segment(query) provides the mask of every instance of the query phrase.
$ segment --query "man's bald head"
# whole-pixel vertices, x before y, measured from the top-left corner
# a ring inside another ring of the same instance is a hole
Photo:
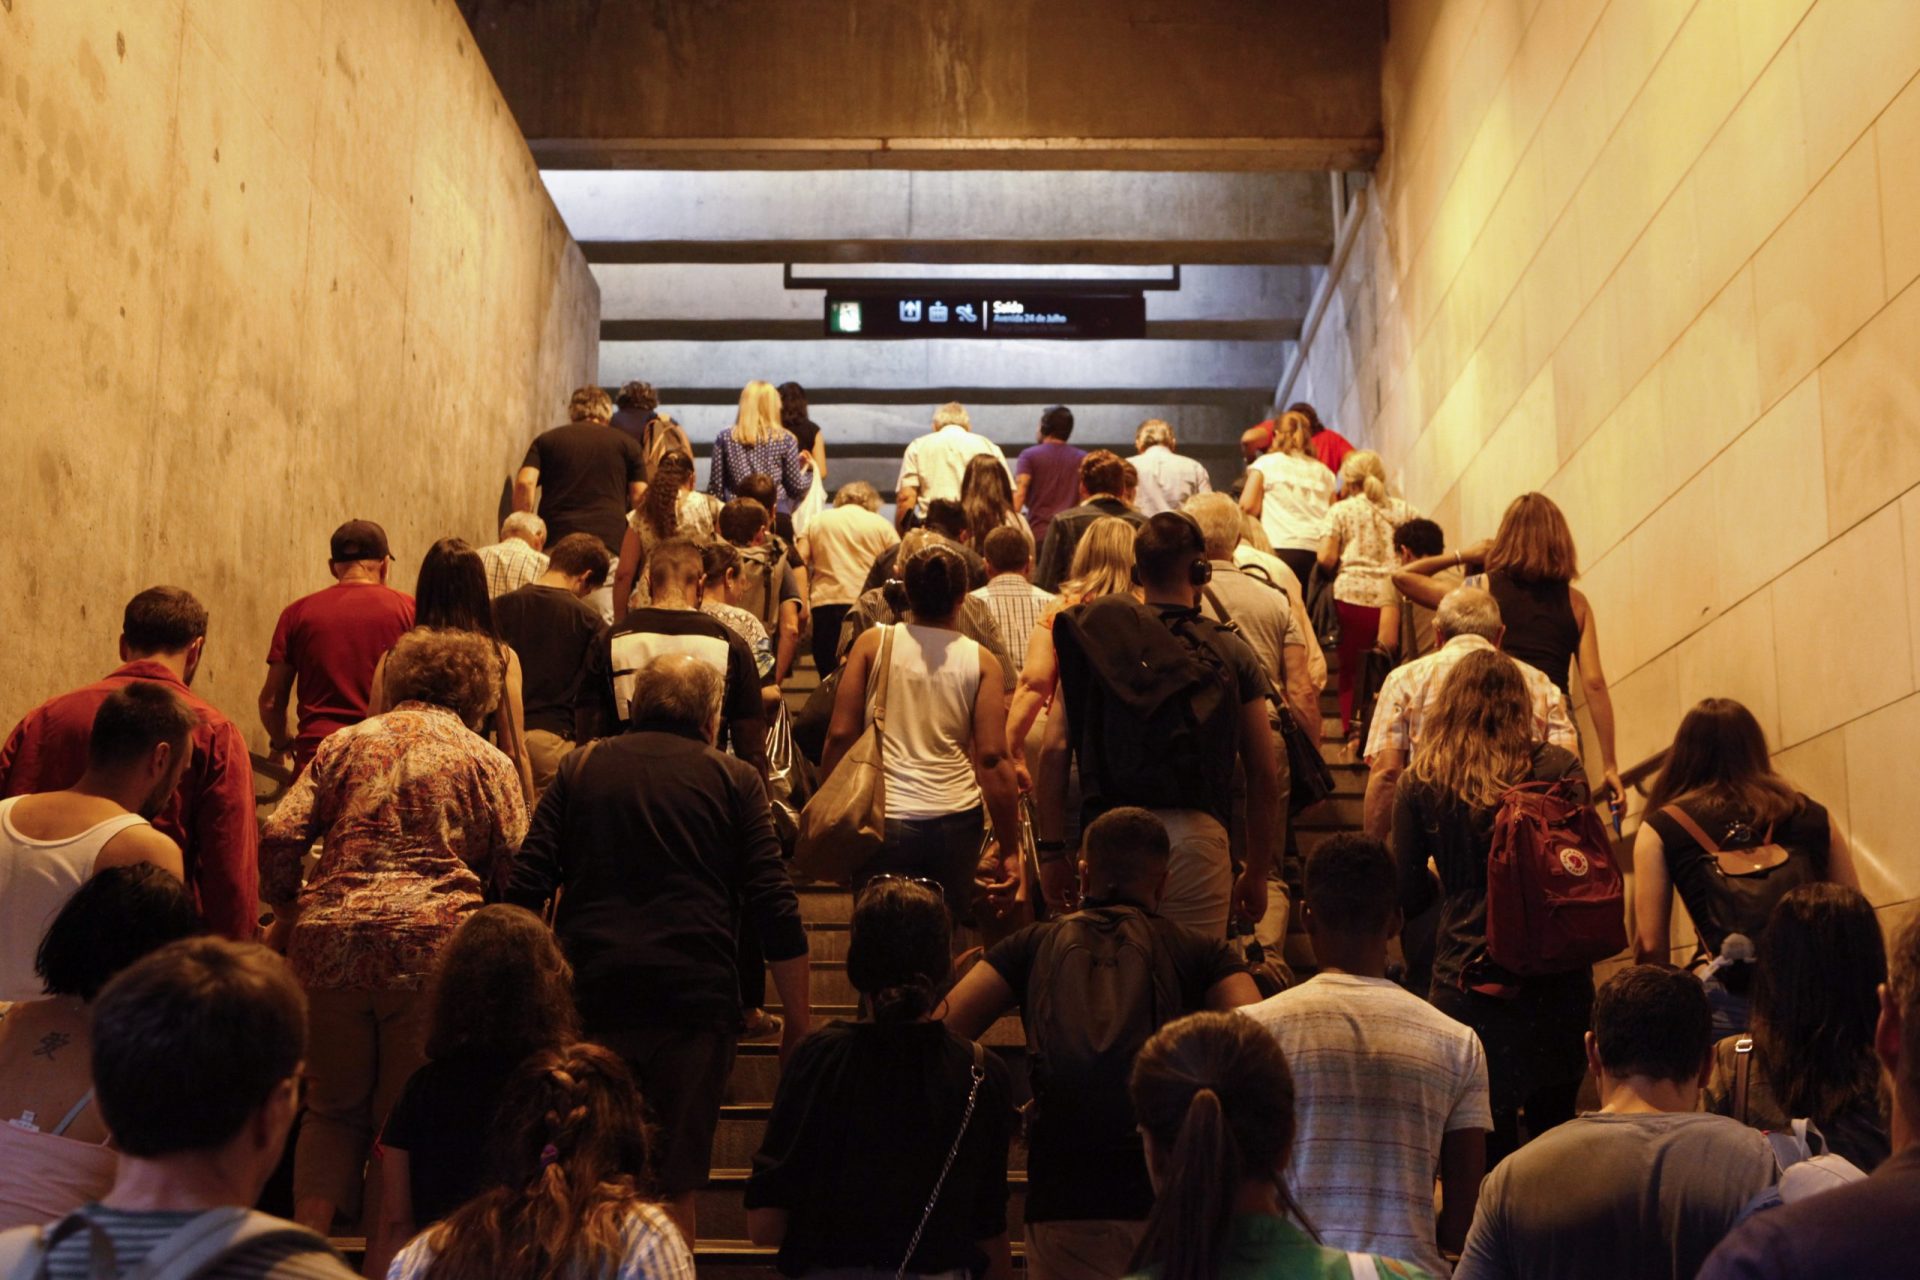
[[[713,743],[717,733],[724,683],[720,670],[688,654],[669,653],[654,659],[635,676],[631,716],[634,725],[693,734]]]
[[[1479,636],[1498,646],[1505,630],[1499,604],[1490,593],[1480,588],[1460,587],[1448,593],[1442,600],[1435,613],[1434,624],[1436,631],[1448,638],[1466,635]]]

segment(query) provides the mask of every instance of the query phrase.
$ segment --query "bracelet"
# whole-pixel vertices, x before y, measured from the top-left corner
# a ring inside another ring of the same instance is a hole
[[[1456,551],[1456,557],[1455,561],[1456,567],[1464,567],[1464,555],[1463,551]]]

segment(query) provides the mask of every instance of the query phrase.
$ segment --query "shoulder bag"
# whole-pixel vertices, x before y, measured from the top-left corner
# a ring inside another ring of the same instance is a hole
[[[970,1088],[962,1120],[919,1222],[913,1233],[902,1261],[896,1272],[895,1280],[903,1280],[937,1203],[945,1182],[958,1153],[976,1108],[979,1091],[985,1076],[985,1051],[977,1041],[970,1044],[973,1057]]]
[[[872,715],[864,731],[802,809],[793,867],[804,878],[849,885],[855,873],[879,852],[885,835],[884,721],[893,647],[897,627],[889,625],[884,630],[871,679],[875,682]]]
[[[1296,815],[1334,794],[1335,781],[1316,740],[1301,727],[1278,691],[1269,691],[1270,719],[1284,746],[1283,762],[1289,773],[1288,804],[1289,816]],[[1237,633],[1238,629],[1224,603],[1211,587],[1203,587],[1203,594],[1219,616],[1222,628]]]

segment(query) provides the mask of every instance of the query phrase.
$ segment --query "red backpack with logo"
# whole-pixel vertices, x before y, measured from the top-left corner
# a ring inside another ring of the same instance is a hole
[[[1614,956],[1626,947],[1624,883],[1605,829],[1576,780],[1522,784],[1509,790],[1501,799],[1489,855],[1486,927],[1488,958],[1515,975],[1541,975],[1574,971]]]

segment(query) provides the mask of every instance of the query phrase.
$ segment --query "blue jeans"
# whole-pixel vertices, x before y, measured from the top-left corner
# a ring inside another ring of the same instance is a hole
[[[856,898],[867,882],[881,875],[892,874],[930,879],[941,885],[956,923],[965,923],[972,919],[973,884],[984,835],[984,808],[977,805],[960,813],[924,818],[887,818],[882,851],[856,874],[852,885]]]

